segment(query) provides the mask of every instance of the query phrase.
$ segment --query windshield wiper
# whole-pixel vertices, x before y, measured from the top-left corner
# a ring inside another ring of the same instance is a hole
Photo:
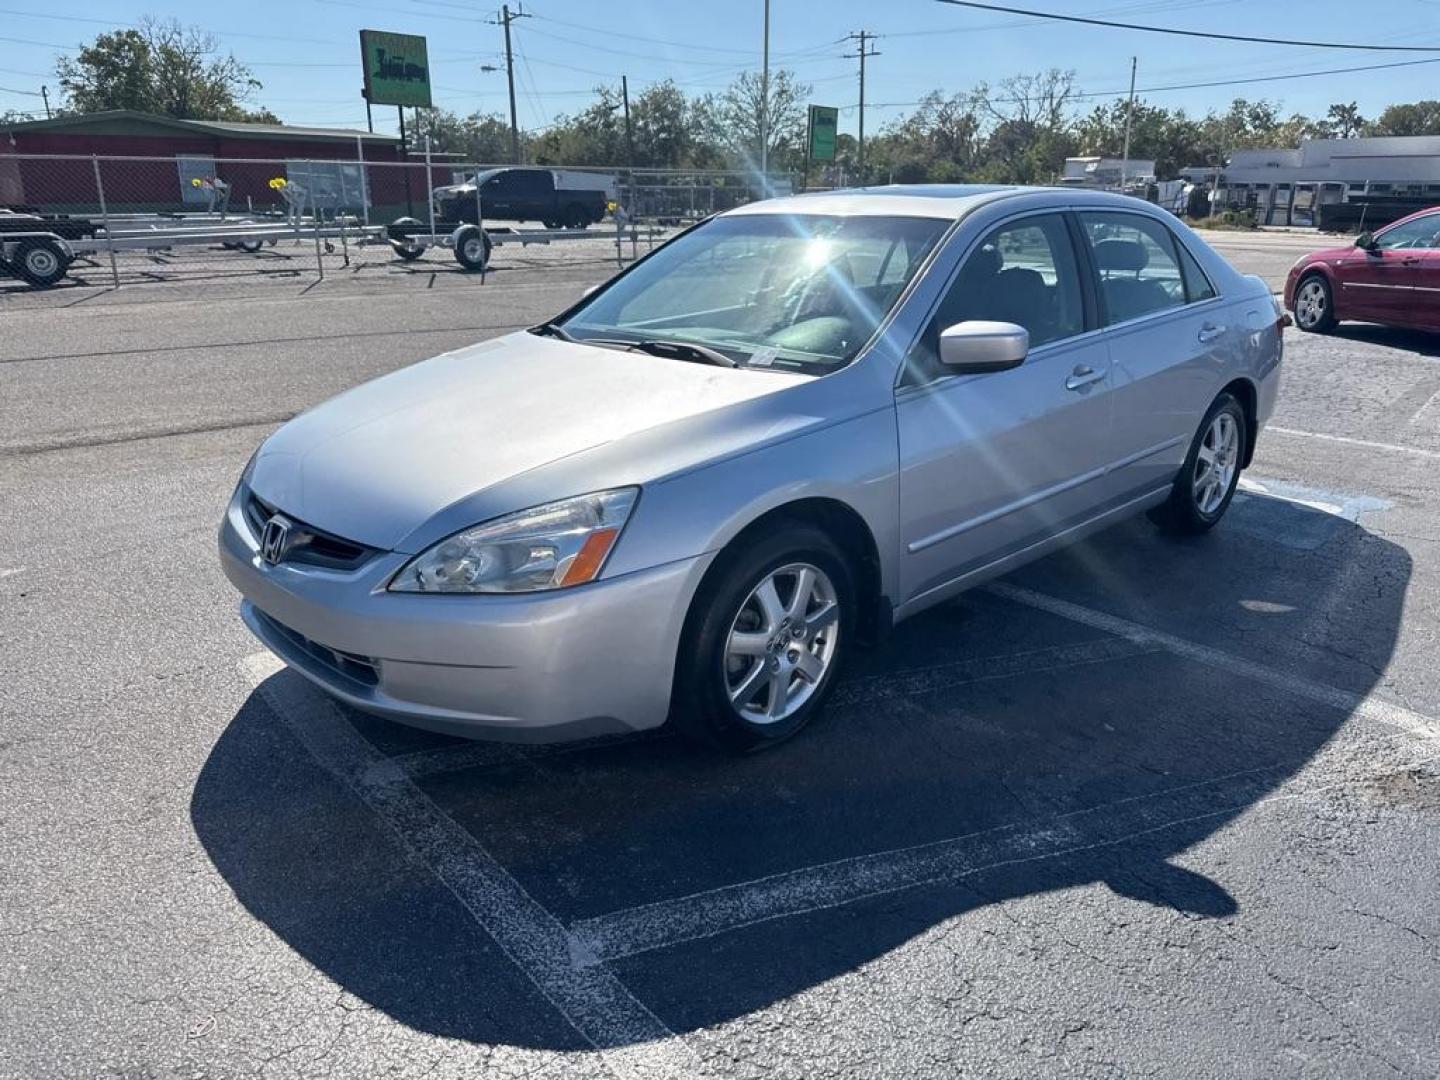
[[[629,350],[645,352],[654,355],[708,363],[729,368],[735,368],[739,366],[735,360],[713,348],[690,342],[653,339],[647,339],[628,343]]]
[[[529,332],[542,336],[551,336],[567,342],[575,343],[581,341],[552,320],[530,328]]]
[[[553,321],[548,321],[530,328],[529,332],[537,335],[554,337],[564,341],[647,353],[653,355],[709,363],[733,369],[740,366],[736,361],[711,347],[688,342],[653,339],[634,341],[626,339],[584,338],[575,336]]]

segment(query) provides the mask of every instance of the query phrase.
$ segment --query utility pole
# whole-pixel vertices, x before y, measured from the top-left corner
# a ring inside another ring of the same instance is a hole
[[[507,4],[502,6],[500,21],[504,32],[506,66],[509,100],[509,110],[511,134],[511,155],[514,163],[518,165],[521,161],[514,79],[514,67],[510,25],[515,19],[528,17],[522,10],[512,12]]]
[[[627,159],[627,166],[631,174],[630,181],[633,188],[634,182],[634,149],[629,100],[628,95],[628,77],[622,74],[622,97]]]
[[[857,52],[852,54],[843,54],[845,58],[859,58],[859,83],[857,161],[857,171],[860,175],[863,183],[864,154],[865,86],[865,61],[868,56],[881,55],[874,49],[873,42],[876,36],[864,29],[847,35],[847,39],[858,42]]]
[[[759,121],[760,147],[760,171],[765,192],[768,196],[769,80],[769,50],[770,0],[764,0],[763,32],[762,37],[762,65],[761,92],[762,96]]]
[[[52,119],[52,114],[48,96],[48,86],[42,85],[41,90],[41,94],[44,105],[47,120]]]
[[[1127,108],[1120,177],[1120,192],[1124,194],[1127,178],[1133,117],[1136,74],[1138,58],[1132,56],[1132,63],[1129,94]]]

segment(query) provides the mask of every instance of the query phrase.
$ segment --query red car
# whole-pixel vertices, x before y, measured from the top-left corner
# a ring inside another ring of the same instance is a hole
[[[1428,330],[1440,330],[1440,206],[1418,212],[1373,233],[1363,232],[1350,247],[1321,250],[1303,256],[1288,272],[1283,302],[1302,331],[1329,332],[1341,320],[1355,320]]]

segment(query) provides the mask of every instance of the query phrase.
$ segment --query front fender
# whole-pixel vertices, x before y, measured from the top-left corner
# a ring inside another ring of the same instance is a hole
[[[890,404],[847,420],[711,463],[648,485],[605,572],[617,575],[718,551],[764,514],[799,500],[815,498],[832,499],[854,510],[870,529],[880,555],[882,590],[893,596],[895,557],[898,541],[897,452],[895,408]]]

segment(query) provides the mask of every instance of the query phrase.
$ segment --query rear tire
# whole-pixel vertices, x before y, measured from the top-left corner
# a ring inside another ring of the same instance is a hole
[[[10,265],[13,273],[34,287],[48,287],[57,283],[65,276],[71,261],[62,248],[52,240],[41,238],[21,240],[16,246]]]
[[[680,730],[699,741],[738,752],[761,750],[792,737],[823,709],[856,631],[856,578],[842,552],[826,533],[806,523],[782,525],[743,548],[723,553],[692,603],[678,653],[671,721]]]
[[[569,208],[565,221],[566,227],[574,229],[587,229],[591,222],[589,214],[582,206],[577,205]]]
[[[1301,278],[1296,287],[1295,298],[1295,325],[1304,332],[1326,333],[1334,329],[1338,321],[1334,314],[1333,291],[1327,278],[1322,273],[1314,272]]]
[[[1163,531],[1179,535],[1198,535],[1207,531],[1220,521],[1233,498],[1246,457],[1248,432],[1247,419],[1243,406],[1230,393],[1222,393],[1206,413],[1166,502],[1148,512],[1150,517]]]

